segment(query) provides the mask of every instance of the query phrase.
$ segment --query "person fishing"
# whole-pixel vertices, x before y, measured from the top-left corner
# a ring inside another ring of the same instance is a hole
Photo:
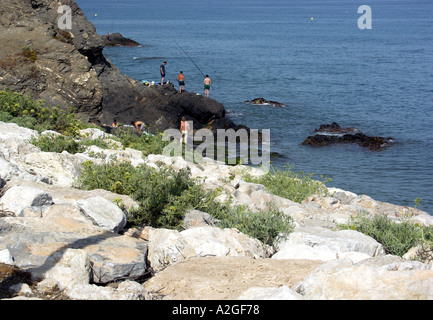
[[[185,78],[183,72],[184,71],[180,71],[179,75],[177,77],[178,82],[179,86],[179,93],[182,93],[182,90],[186,89],[185,88]]]
[[[206,75],[206,76],[203,83],[204,83],[205,97],[209,97],[209,92],[211,85],[211,78],[210,80],[209,75]]]
[[[177,44],[178,46],[190,60],[195,66],[205,79],[204,81],[207,82],[203,85],[205,85],[205,96],[209,97],[209,89],[212,87],[214,89],[211,83],[211,81],[208,75],[205,76],[204,74],[198,66],[185,50],[178,44]]]

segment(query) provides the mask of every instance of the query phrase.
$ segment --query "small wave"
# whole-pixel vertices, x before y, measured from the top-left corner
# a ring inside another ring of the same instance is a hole
[[[154,60],[159,59],[157,60],[165,59],[162,57],[133,57],[133,60]]]

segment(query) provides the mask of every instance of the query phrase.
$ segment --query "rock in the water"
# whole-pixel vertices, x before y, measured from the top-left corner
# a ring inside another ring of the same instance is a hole
[[[140,45],[139,43],[131,39],[125,37],[119,33],[112,33],[104,36],[101,36],[104,42],[104,45],[108,47],[113,46],[122,46],[135,47]]]
[[[388,147],[395,140],[390,137],[371,137],[366,135],[354,128],[342,128],[335,122],[330,125],[321,125],[319,129],[315,129],[316,135],[307,137],[302,143],[302,145],[308,145],[316,147],[339,143],[354,143],[374,151],[380,151]]]
[[[284,104],[276,101],[268,100],[265,99],[261,97],[260,98],[256,98],[252,100],[246,101],[244,102],[247,103],[258,105],[269,105],[275,107],[281,107],[285,106]]]

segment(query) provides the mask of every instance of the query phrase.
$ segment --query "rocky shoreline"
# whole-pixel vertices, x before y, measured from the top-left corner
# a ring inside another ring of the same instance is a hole
[[[61,16],[57,11],[59,6],[57,2],[42,0],[16,2],[11,0],[4,0],[0,9],[0,27],[8,32],[0,33],[0,42],[5,45],[0,46],[0,89],[7,89],[29,95],[35,100],[43,100],[49,106],[59,106],[65,109],[74,109],[87,122],[92,122],[98,125],[111,125],[114,119],[123,124],[128,124],[132,121],[144,121],[151,132],[162,131],[171,128],[179,128],[181,117],[186,116],[189,121],[193,121],[196,129],[206,126],[211,122],[214,129],[236,129],[238,126],[225,116],[225,107],[216,100],[188,92],[180,95],[172,84],[161,86],[147,86],[137,79],[133,79],[121,73],[103,54],[103,50],[107,43],[107,37],[97,34],[95,27],[86,17],[74,0],[62,0],[62,5],[70,7],[73,15],[71,29],[59,29],[58,22]],[[135,45],[133,41],[118,34],[112,34],[110,44]],[[157,61],[154,69],[160,69]]]
[[[230,166],[210,160],[200,164],[189,163],[184,158],[149,154],[121,146],[110,134],[97,129],[84,129],[79,134],[89,139],[102,139],[112,145],[111,150],[91,146],[77,154],[44,152],[28,141],[41,135],[57,135],[51,131],[39,132],[0,121],[0,299],[143,300],[234,300],[238,299],[311,300],[433,299],[433,264],[431,257],[421,261],[417,247],[412,248],[402,257],[386,254],[382,245],[372,238],[354,230],[339,230],[336,226],[364,212],[374,215],[385,215],[396,221],[408,215],[415,224],[433,226],[433,217],[417,209],[380,202],[368,197],[336,188],[328,188],[329,196],[315,195],[300,204],[269,193],[263,185],[247,182],[244,175],[260,176],[265,173],[261,169],[242,165]],[[57,3],[44,0],[20,1],[5,0],[0,9],[0,26],[4,28],[0,41],[9,45],[0,47],[0,88],[7,88],[65,108],[74,107],[84,120],[102,125],[111,123],[113,119],[128,124],[133,120],[142,120],[154,130],[178,127],[182,115],[194,122],[194,128],[239,128],[225,116],[224,105],[190,92],[179,94],[172,85],[149,86],[123,75],[102,53],[104,41],[73,0],[64,0],[61,4],[70,6],[75,14],[71,31],[60,30],[57,26]],[[176,170],[189,168],[193,177],[199,179],[207,190],[223,190],[220,200],[232,199],[233,205],[244,205],[254,212],[264,209],[270,201],[282,212],[294,219],[295,231],[271,247],[233,228],[220,228],[217,221],[206,212],[192,210],[186,213],[183,231],[148,227],[128,228],[126,223],[129,212],[138,205],[131,197],[104,190],[84,191],[73,186],[86,160],[101,164],[104,158],[130,162],[134,166],[148,165],[158,170],[168,166]]]
[[[433,263],[416,261],[416,247],[402,258],[384,253],[383,246],[372,238],[353,230],[338,230],[337,224],[347,222],[350,217],[367,211],[373,215],[384,214],[395,220],[405,215],[412,215],[412,221],[422,225],[433,225],[433,217],[417,209],[383,203],[364,195],[358,195],[336,188],[329,188],[329,196],[312,196],[300,204],[268,193],[263,185],[245,182],[244,174],[263,175],[260,169],[242,165],[230,166],[212,161],[201,164],[188,163],[181,157],[172,158],[161,155],[144,155],[139,151],[127,148],[99,149],[92,145],[86,152],[77,154],[44,152],[27,141],[39,135],[36,131],[20,127],[15,124],[0,122],[0,175],[1,179],[0,218],[0,267],[20,268],[32,281],[7,281],[9,295],[1,298],[28,299],[48,299],[111,300],[175,299],[196,300],[208,299],[225,300],[248,299],[302,300],[367,299],[433,299]],[[283,212],[293,218],[296,226],[294,232],[271,247],[234,229],[220,229],[207,213],[194,210],[185,215],[185,230],[181,231],[148,227],[137,229],[124,229],[129,210],[137,205],[131,198],[102,190],[83,191],[73,187],[80,166],[85,160],[99,161],[95,151],[111,156],[118,161],[128,161],[135,166],[146,164],[158,168],[169,166],[177,170],[189,167],[193,177],[199,178],[207,189],[219,188],[225,192],[221,197],[231,197],[234,204],[243,204],[257,211],[272,201]],[[111,135],[96,129],[85,129],[80,133],[90,139],[111,139]],[[115,202],[123,202],[123,211]]]

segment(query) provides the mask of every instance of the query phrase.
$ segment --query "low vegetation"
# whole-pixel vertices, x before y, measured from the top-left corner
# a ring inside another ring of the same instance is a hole
[[[27,96],[7,90],[0,91],[0,121],[7,122],[13,122],[21,126],[36,130],[40,132],[47,130],[52,130],[68,136],[78,136],[78,130],[93,126],[83,122],[74,112],[74,110],[64,110],[58,107],[54,107],[44,106],[43,101],[34,101],[31,97]]]
[[[314,174],[306,174],[302,172],[298,173],[293,170],[293,167],[285,165],[282,169],[276,169],[272,166],[268,173],[259,177],[245,176],[246,181],[264,185],[269,192],[275,195],[286,198],[292,201],[300,203],[305,200],[308,196],[316,194],[326,194],[327,190],[325,183],[332,180],[321,177],[321,181],[315,180],[313,178]]]
[[[145,156],[149,154],[161,154],[166,146],[170,143],[162,139],[163,134],[161,132],[157,132],[153,134],[137,134],[128,130],[124,130],[120,128],[116,130],[115,139],[122,143],[125,148],[130,148],[142,151]]]
[[[221,190],[211,191],[206,190],[190,176],[189,170],[185,169],[176,171],[168,167],[157,170],[146,166],[134,167],[128,163],[107,162],[101,165],[88,161],[83,164],[81,176],[78,180],[78,187],[88,190],[95,189],[104,189],[120,194],[125,194],[130,196],[139,203],[139,208],[131,211],[128,220],[131,226],[141,227],[145,225],[162,228],[168,228],[181,230],[184,216],[187,210],[194,209],[206,212],[220,221],[219,226],[225,228],[236,228],[242,232],[258,239],[271,246],[280,236],[287,235],[293,231],[293,222],[291,218],[283,214],[271,206],[266,210],[258,212],[252,212],[241,206],[234,206],[229,201],[221,202],[214,199],[222,192]]]
[[[415,246],[421,246],[426,251],[432,251],[433,247],[433,226],[421,226],[410,221],[410,216],[406,217],[403,217],[397,221],[394,221],[384,215],[377,215],[371,216],[367,214],[362,214],[356,217],[352,217],[348,224],[338,226],[342,229],[349,229],[358,231],[370,236],[383,245],[384,248],[387,253],[395,255],[402,256],[411,248]]]

